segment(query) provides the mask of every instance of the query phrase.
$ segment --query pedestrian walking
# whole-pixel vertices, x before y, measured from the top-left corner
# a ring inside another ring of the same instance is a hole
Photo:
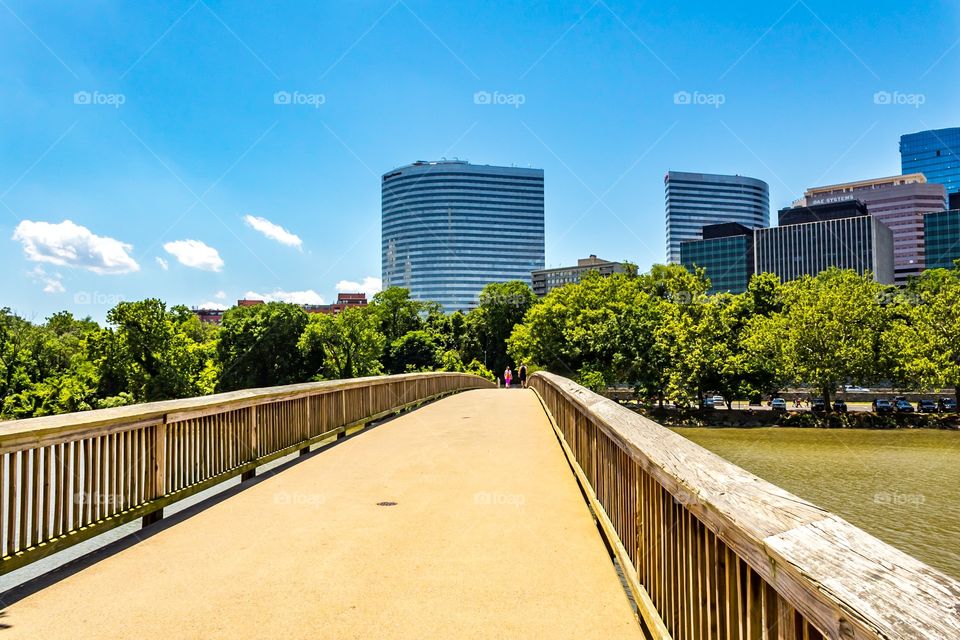
[[[526,365],[522,363],[518,371],[518,375],[520,382],[522,388],[527,388],[527,370]]]
[[[511,384],[512,378],[512,372],[509,366],[507,366],[504,373],[505,387],[509,389]]]

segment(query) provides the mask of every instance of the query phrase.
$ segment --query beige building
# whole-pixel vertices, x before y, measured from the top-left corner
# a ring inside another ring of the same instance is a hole
[[[584,273],[591,271],[599,271],[603,276],[626,271],[623,263],[600,259],[595,255],[591,254],[588,258],[578,259],[578,264],[574,266],[536,270],[531,273],[533,291],[539,297],[545,296],[552,289],[568,284],[580,282]]]
[[[909,277],[918,275],[925,268],[924,249],[924,213],[946,210],[946,190],[942,184],[928,182],[923,174],[915,173],[811,188],[806,190],[803,198],[795,202],[793,206],[813,206],[853,200],[859,200],[865,204],[869,213],[890,228],[893,234],[894,264],[894,279],[897,284],[905,284]]]

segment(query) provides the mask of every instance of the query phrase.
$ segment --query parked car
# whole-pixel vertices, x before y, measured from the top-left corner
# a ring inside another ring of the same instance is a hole
[[[894,407],[892,403],[887,399],[879,398],[873,400],[872,405],[872,410],[877,413],[891,413],[894,411]]]
[[[725,405],[725,401],[722,395],[714,395],[713,397],[713,401],[715,406],[723,406]]]
[[[954,398],[946,397],[941,397],[938,401],[938,410],[941,412],[957,412],[957,407],[956,401]]]
[[[788,407],[784,398],[777,397],[772,399],[771,404],[771,409],[774,411],[781,411],[786,412]]]
[[[938,408],[937,404],[934,400],[930,399],[921,399],[917,405],[917,411],[920,413],[934,413],[938,412]]]
[[[826,403],[822,397],[817,397],[812,401],[811,406],[811,411],[816,412],[826,412]]]
[[[703,400],[701,407],[704,409],[714,409],[715,407],[714,397],[710,396],[706,396]]]
[[[845,401],[840,399],[836,399],[833,403],[833,411],[841,413],[845,413],[849,410]]]
[[[912,404],[905,399],[901,398],[895,401],[895,411],[898,413],[913,413],[915,410]]]
[[[844,391],[858,393],[867,392],[871,391],[867,388],[861,387],[856,385],[852,385],[848,384],[849,385],[844,385]]]

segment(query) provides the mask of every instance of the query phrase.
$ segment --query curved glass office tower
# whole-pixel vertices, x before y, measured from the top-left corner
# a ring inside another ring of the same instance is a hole
[[[481,289],[488,283],[515,280],[531,283],[531,271],[544,268],[544,175],[542,170],[470,164],[456,161],[418,162],[387,172],[382,178],[382,275],[384,287],[398,286],[409,289],[413,298],[439,302],[447,312],[474,309]]]
[[[707,225],[722,223],[738,223],[750,228],[768,227],[769,223],[769,188],[766,182],[749,177],[669,171],[664,179],[665,189],[667,262],[673,264],[681,263],[681,242],[701,239],[702,228]]]

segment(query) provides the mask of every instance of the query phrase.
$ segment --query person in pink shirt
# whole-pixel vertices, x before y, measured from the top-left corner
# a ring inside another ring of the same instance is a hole
[[[505,370],[504,375],[505,387],[509,389],[512,379],[512,372],[509,366]]]

